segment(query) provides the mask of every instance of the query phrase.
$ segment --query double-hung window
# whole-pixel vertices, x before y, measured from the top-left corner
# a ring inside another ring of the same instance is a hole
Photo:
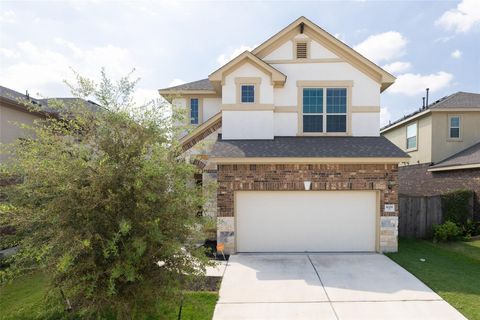
[[[190,123],[193,124],[198,124],[199,122],[199,99],[197,98],[194,98],[190,99]]]
[[[452,139],[460,139],[460,116],[450,116],[449,119],[449,138]]]
[[[406,135],[406,149],[409,150],[416,149],[417,147],[417,123],[413,123],[413,124],[408,125],[406,129],[407,130]]]
[[[244,84],[246,85],[241,85],[241,103],[254,103],[255,101],[255,85],[251,84]]]
[[[347,88],[303,88],[303,132],[308,133],[345,133],[347,130]]]

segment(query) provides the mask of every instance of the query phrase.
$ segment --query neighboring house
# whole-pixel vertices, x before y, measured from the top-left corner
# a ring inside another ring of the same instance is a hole
[[[44,119],[49,114],[54,114],[57,112],[48,107],[49,101],[55,100],[60,101],[65,105],[74,105],[78,98],[63,98],[41,99],[37,99],[5,87],[0,86],[0,144],[8,144],[14,142],[16,139],[26,137],[26,132],[21,128],[21,124],[32,125],[36,119]],[[84,101],[87,105],[89,107],[95,110],[100,107],[95,103],[90,101]],[[4,154],[0,154],[0,162],[5,160],[7,156]],[[30,107],[32,104],[38,107],[38,111],[33,111]]]
[[[300,17],[252,51],[246,51],[211,74],[205,79],[158,91],[174,105],[189,111],[189,121],[195,128],[181,140],[184,149],[203,170],[203,180],[215,180],[218,185],[217,194],[206,206],[205,213],[217,218],[217,241],[225,244],[225,252],[379,251],[396,251],[398,218],[397,197],[397,164],[406,161],[408,156],[391,142],[379,135],[380,94],[396,81],[394,77],[304,17]]]
[[[469,189],[475,191],[474,211],[477,219],[480,219],[480,94],[476,93],[458,92],[441,99],[381,129],[381,134],[410,155],[410,159],[399,168],[400,194],[411,196],[429,196],[441,194],[457,189]]]

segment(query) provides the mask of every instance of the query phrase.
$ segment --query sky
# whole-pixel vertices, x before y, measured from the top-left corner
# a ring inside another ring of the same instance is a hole
[[[426,86],[430,88],[430,102],[457,91],[480,92],[480,0],[440,1],[172,1],[0,1],[0,85],[39,97],[61,97],[70,95],[64,80],[73,79],[72,69],[85,76],[98,79],[101,67],[105,67],[108,74],[115,79],[125,75],[135,67],[134,76],[140,78],[135,99],[140,103],[158,97],[157,89],[205,78],[212,72],[235,56],[260,44],[300,16],[305,16],[397,77],[396,83],[384,92],[381,99],[381,123],[385,124],[421,107]]]

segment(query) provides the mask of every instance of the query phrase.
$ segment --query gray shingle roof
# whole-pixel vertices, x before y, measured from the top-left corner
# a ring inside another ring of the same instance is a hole
[[[403,157],[408,158],[408,155],[384,137],[280,137],[276,137],[272,140],[222,140],[220,135],[209,156],[217,158],[236,158],[259,157],[389,157],[394,158]]]
[[[196,81],[195,81],[176,86],[165,88],[159,90],[183,91],[196,90],[214,90],[214,89],[209,79],[204,79]]]
[[[432,166],[429,168],[438,168],[458,166],[476,164],[480,164],[480,142],[479,142],[443,160]]]
[[[39,99],[31,97],[6,87],[0,85],[0,98],[7,99],[17,104],[21,108],[28,110],[29,108],[29,102],[39,106],[40,111],[43,112],[53,114],[57,114],[59,110],[48,105],[54,101],[58,101],[63,104],[64,107],[74,106],[80,101],[93,111],[97,111],[101,109],[101,106],[89,100],[85,100],[78,98],[51,98]]]
[[[463,108],[467,108],[478,109],[480,112],[480,94],[476,93],[462,92],[461,91],[444,97],[430,104],[424,109],[421,108],[381,128],[383,130],[393,126],[400,122],[405,120],[418,114],[426,110],[431,109],[437,109],[444,108],[448,109]]]
[[[430,109],[445,108],[476,108],[480,110],[480,94],[476,93],[458,92],[439,100],[435,102],[429,107]]]

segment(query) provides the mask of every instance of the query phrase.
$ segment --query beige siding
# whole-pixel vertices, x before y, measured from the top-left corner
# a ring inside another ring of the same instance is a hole
[[[18,137],[24,137],[26,133],[18,124],[33,124],[34,120],[39,119],[39,116],[28,112],[23,111],[3,105],[0,105],[0,143],[5,144],[11,143],[15,141]],[[0,153],[0,161],[4,160],[6,156]]]
[[[432,162],[436,163],[480,141],[480,112],[432,112],[433,124],[433,129]],[[459,115],[461,118],[461,139],[457,140],[453,140],[449,139],[448,130],[449,130],[448,121],[448,115]]]
[[[384,136],[404,151],[406,151],[406,129],[408,125],[417,122],[417,126],[418,130],[417,135],[417,150],[407,152],[410,156],[409,164],[428,163],[432,161],[432,150],[431,146],[432,142],[432,131],[431,129],[432,119],[430,115],[426,115],[419,118],[415,119],[382,134]]]

